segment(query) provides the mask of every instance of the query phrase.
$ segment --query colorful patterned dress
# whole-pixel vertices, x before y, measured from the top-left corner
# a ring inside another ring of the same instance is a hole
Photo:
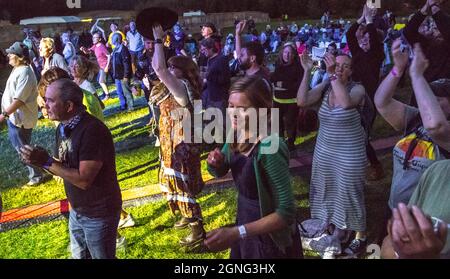
[[[160,96],[160,100],[159,105],[161,113],[159,124],[159,130],[161,169],[159,179],[162,192],[166,196],[172,213],[179,211],[183,217],[202,220],[202,216],[200,207],[196,200],[195,196],[200,193],[204,186],[201,174],[200,165],[200,145],[194,143],[192,137],[188,144],[184,139],[183,123],[184,113],[177,113],[183,108],[190,112],[193,119],[193,105],[192,89],[189,83],[183,80],[190,101],[186,107],[182,107],[168,91],[167,87],[161,83],[159,88]]]

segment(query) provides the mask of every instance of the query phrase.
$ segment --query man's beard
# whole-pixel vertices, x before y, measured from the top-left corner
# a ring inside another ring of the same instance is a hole
[[[246,62],[241,62],[239,66],[240,69],[244,71],[248,70],[251,66],[250,62],[248,61],[244,61]]]

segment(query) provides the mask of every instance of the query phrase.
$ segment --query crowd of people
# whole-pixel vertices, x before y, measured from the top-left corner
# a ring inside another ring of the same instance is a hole
[[[189,250],[221,251],[230,248],[232,259],[277,258],[303,258],[302,239],[289,172],[289,152],[296,149],[295,140],[306,111],[316,117],[307,126],[318,126],[318,132],[313,157],[309,196],[311,218],[332,227],[340,255],[357,257],[364,254],[368,245],[367,222],[377,222],[382,229],[378,237],[384,258],[434,258],[450,256],[449,234],[450,208],[447,201],[450,196],[450,55],[446,49],[450,41],[450,18],[441,8],[442,0],[426,0],[424,6],[404,23],[397,23],[394,14],[365,6],[358,21],[332,20],[329,12],[325,12],[318,24],[299,27],[295,22],[288,26],[282,23],[275,30],[269,25],[259,34],[253,19],[235,21],[235,34],[221,35],[213,23],[201,25],[199,42],[179,24],[168,30],[157,24],[145,32],[133,20],[121,31],[116,23],[111,23],[108,37],[97,21],[92,27],[90,44],[68,29],[61,37],[41,38],[39,32],[28,30],[24,42],[17,42],[7,49],[9,63],[13,68],[3,95],[0,122],[7,121],[10,141],[29,170],[29,186],[43,183],[48,173],[62,178],[71,207],[69,225],[71,251],[74,258],[114,258],[118,239],[117,227],[133,226],[132,217],[124,211],[116,172],[114,149],[111,133],[103,122],[103,101],[116,95],[107,89],[110,82],[115,83],[120,111],[133,110],[136,90],[143,90],[148,106],[150,119],[160,152],[161,169],[159,179],[161,189],[173,214],[181,217],[173,224],[176,229],[189,228],[190,233],[178,243]],[[231,171],[238,193],[236,224],[206,232],[201,208],[196,198],[205,186],[200,169],[200,154],[209,145],[208,171],[217,178]],[[389,198],[378,205],[386,208],[385,220],[367,220],[364,192],[367,180],[381,180],[386,174],[369,139],[377,113],[403,135],[393,149],[392,183]],[[218,136],[211,145],[196,143],[182,126],[186,116],[177,112],[183,109],[192,115],[212,108],[219,110],[223,117],[231,116],[231,132],[241,134],[243,141],[227,140]],[[38,112],[56,123],[56,146],[52,154],[42,148],[30,146],[32,132],[38,120]],[[279,126],[279,133],[256,132],[248,125],[243,125],[237,120],[250,118],[249,108],[258,110],[257,126]],[[393,98],[397,88],[404,83],[408,72],[412,84],[411,101],[407,104]],[[269,155],[263,150],[275,142],[278,149]],[[272,123],[272,109],[278,109],[279,123]],[[270,59],[271,53],[279,53],[274,63]],[[202,108],[195,106],[201,99]]]

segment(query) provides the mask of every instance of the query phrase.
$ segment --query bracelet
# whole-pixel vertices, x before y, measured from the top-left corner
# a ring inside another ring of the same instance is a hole
[[[49,157],[46,163],[42,166],[44,169],[49,170],[49,169],[53,163],[54,161],[53,157],[49,156]]]
[[[398,77],[398,78],[402,76],[403,74],[404,73],[400,74],[394,69],[396,68],[392,68],[391,73],[394,77]]]
[[[238,225],[238,228],[240,236],[241,239],[245,239],[247,236],[247,234],[246,229],[244,225],[240,225],[239,227]]]

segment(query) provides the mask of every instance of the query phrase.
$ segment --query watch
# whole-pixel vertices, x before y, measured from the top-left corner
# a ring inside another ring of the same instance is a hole
[[[245,239],[247,236],[247,234],[246,229],[244,225],[240,225],[239,227],[238,225],[238,228],[240,236],[241,239]]]
[[[162,39],[158,39],[160,38],[156,39],[155,39],[154,43],[157,44],[163,44],[163,43]]]
[[[9,117],[8,113],[5,111],[4,110],[1,114],[3,115],[5,119],[8,119]]]
[[[49,170],[49,169],[53,163],[54,161],[53,157],[49,156],[49,157],[46,163],[42,166],[44,169]]]

